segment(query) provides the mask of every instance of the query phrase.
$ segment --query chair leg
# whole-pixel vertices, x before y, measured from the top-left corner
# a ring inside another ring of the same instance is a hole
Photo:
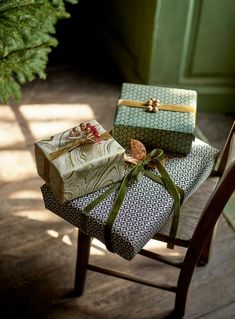
[[[211,244],[213,236],[213,231],[212,233],[208,239],[205,245],[198,261],[197,266],[204,266],[208,263],[210,254]]]
[[[214,227],[212,233],[211,231],[211,235],[208,238],[200,256],[197,266],[204,266],[208,263],[210,254],[211,246],[212,241],[214,236],[215,236],[217,229],[218,222],[217,222]]]
[[[75,281],[74,291],[73,294],[77,296],[81,296],[83,293],[85,284],[87,268],[88,263],[89,259],[90,247],[91,241],[91,237],[87,235],[80,231],[79,231],[78,235],[77,254],[76,268]]]
[[[199,258],[199,254],[196,253],[191,250],[190,251],[188,250],[185,257],[179,276],[178,280],[177,287],[175,302],[175,306],[173,314],[174,314],[173,318],[183,318],[185,311],[186,301],[189,287],[192,277],[195,268],[197,264]]]

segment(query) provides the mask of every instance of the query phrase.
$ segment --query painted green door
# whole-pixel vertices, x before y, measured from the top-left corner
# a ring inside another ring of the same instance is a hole
[[[127,81],[164,86],[191,88],[197,90],[199,96],[198,105],[199,110],[206,111],[235,112],[235,0],[146,0],[109,0],[109,24],[107,41],[110,52],[120,67]]]

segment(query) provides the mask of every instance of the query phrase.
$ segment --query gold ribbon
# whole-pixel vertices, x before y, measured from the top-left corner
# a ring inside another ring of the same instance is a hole
[[[159,102],[157,106],[157,109],[160,110],[168,111],[183,112],[191,112],[195,114],[196,112],[196,108],[191,106],[185,105],[174,105],[162,104]],[[151,99],[145,102],[141,101],[132,100],[128,99],[119,99],[118,102],[118,106],[124,106],[142,108],[147,109],[147,105],[148,106]]]
[[[49,183],[49,176],[50,166],[50,162],[67,153],[71,151],[79,146],[86,144],[93,144],[96,142],[92,143],[90,140],[84,139],[77,139],[73,141],[72,141],[65,146],[55,151],[48,154],[44,159],[44,178],[47,183]],[[111,135],[107,132],[105,132],[100,134],[100,140],[107,140],[111,138]]]
[[[72,141],[65,146],[47,155],[48,160],[51,161],[52,161],[62,155],[71,151],[77,147],[86,144],[92,144],[94,143],[89,140],[85,139],[77,139],[73,141]],[[112,137],[111,136],[108,132],[105,132],[100,135],[100,140],[107,140]]]

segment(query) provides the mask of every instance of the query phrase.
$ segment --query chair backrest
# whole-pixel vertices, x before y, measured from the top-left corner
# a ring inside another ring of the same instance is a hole
[[[227,202],[235,189],[235,120],[230,132],[224,148],[219,158],[219,165],[217,169],[220,179],[215,190],[209,199],[206,205],[196,228],[192,237],[191,245],[194,245],[194,249],[198,250],[202,250],[204,246],[203,246],[212,234],[215,225]]]
[[[228,137],[223,150],[221,153],[219,160],[219,162],[220,162],[217,170],[220,175],[222,175],[227,167],[230,163],[235,157],[235,136],[234,138],[235,132],[235,121],[234,121]]]

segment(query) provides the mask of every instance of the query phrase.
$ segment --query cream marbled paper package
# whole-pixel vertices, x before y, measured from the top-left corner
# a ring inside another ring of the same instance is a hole
[[[124,154],[125,150],[120,146],[112,136],[108,134],[105,130],[95,119],[86,123],[82,123],[76,128],[71,129],[35,143],[35,154],[38,173],[43,180],[45,180],[56,197],[61,201],[67,201],[90,193],[121,180],[124,175]],[[92,134],[87,134],[84,142],[83,132],[80,128],[81,125],[87,125],[88,129],[93,128],[98,136],[93,136],[95,141],[91,141],[88,137]],[[79,138],[74,139],[75,135],[81,136],[81,144]]]

